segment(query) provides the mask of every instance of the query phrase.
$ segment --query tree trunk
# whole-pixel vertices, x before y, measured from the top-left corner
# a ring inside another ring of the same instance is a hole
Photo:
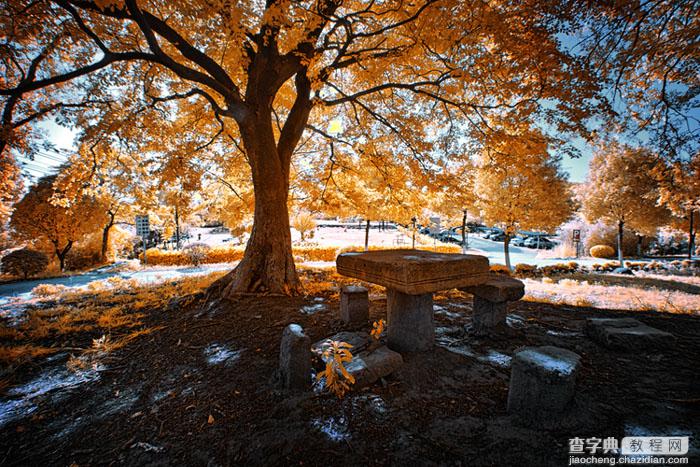
[[[692,256],[694,252],[694,242],[695,238],[694,225],[694,210],[691,209],[689,215],[689,237],[688,246],[689,244],[688,253],[688,260],[692,259]]]
[[[180,238],[179,217],[179,212],[177,204],[175,207],[175,223],[176,229],[175,227],[176,245],[176,250],[180,250]]]
[[[270,122],[241,128],[241,134],[251,168],[255,203],[253,228],[245,250],[243,258],[234,270],[210,286],[209,295],[231,298],[240,294],[263,294],[296,295],[301,293],[302,289],[293,261],[289,213],[287,203],[289,183],[289,160],[279,156]]]
[[[620,263],[620,267],[624,268],[625,267],[624,263],[623,252],[623,234],[624,222],[619,220],[618,225],[618,259]]]
[[[642,249],[643,235],[637,234],[637,257],[640,258],[641,258],[642,254]]]
[[[364,250],[367,251],[368,251],[369,232],[370,226],[370,221],[368,218],[366,221],[365,240],[365,245]]]
[[[72,240],[67,242],[66,246],[62,249],[58,249],[57,243],[55,249],[55,253],[59,259],[60,267],[61,272],[65,271],[65,261],[66,257],[72,246],[73,242]]]
[[[109,218],[108,222],[103,229],[101,249],[101,254],[100,258],[102,263],[105,263],[107,260],[107,255],[110,233],[111,229],[114,224],[114,219],[116,215],[111,212],[108,213]]]
[[[512,271],[510,258],[509,251],[510,235],[506,234],[504,240],[504,250],[506,265],[509,271]]]

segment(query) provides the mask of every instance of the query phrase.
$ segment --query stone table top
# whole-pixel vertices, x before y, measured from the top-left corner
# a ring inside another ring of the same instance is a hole
[[[404,249],[352,252],[340,254],[336,259],[337,270],[339,274],[383,286],[410,295],[417,295],[480,284],[489,280],[489,262],[486,256],[439,253],[421,250]]]

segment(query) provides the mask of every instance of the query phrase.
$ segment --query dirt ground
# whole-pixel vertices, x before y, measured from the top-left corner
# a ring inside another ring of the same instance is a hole
[[[500,336],[476,339],[463,331],[471,316],[471,297],[459,294],[436,298],[437,347],[431,352],[405,355],[402,370],[368,388],[350,393],[340,400],[326,393],[287,394],[274,386],[281,331],[288,323],[300,323],[314,341],[346,328],[339,322],[337,293],[331,291],[304,298],[246,297],[209,306],[201,296],[146,313],[147,327],[163,326],[103,359],[81,384],[36,395],[30,416],[5,423],[0,432],[0,465],[359,465],[568,465],[568,439],[633,435],[691,435],[691,464],[700,461],[700,316],[637,312],[619,312],[527,302],[513,304],[506,329]],[[582,355],[575,399],[565,417],[542,426],[508,415],[506,405],[510,370],[509,359],[517,348],[528,345],[556,345]],[[614,351],[598,346],[582,333],[586,317],[635,317],[649,325],[674,334],[677,339],[665,348],[631,352]],[[7,383],[1,398],[7,400],[14,388],[33,382],[39,375],[65,370],[69,354],[63,353],[18,369]],[[374,294],[370,311],[372,320],[385,318],[386,300]]]

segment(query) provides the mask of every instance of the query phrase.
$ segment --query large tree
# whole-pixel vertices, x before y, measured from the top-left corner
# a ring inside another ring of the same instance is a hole
[[[565,175],[561,172],[558,158],[550,156],[548,149],[548,141],[540,131],[528,128],[506,127],[494,133],[479,158],[474,187],[477,205],[487,223],[503,226],[505,236],[503,243],[506,266],[511,269],[509,243],[519,229],[552,231],[568,219],[572,212],[571,194]]]
[[[688,234],[688,259],[693,258],[696,233],[700,227],[700,152],[696,152],[689,159],[677,161],[669,165],[660,165],[658,172],[660,181],[660,193],[662,202],[667,206],[676,217],[674,224],[679,224]]]
[[[645,233],[663,224],[668,218],[666,208],[661,204],[659,185],[654,175],[655,168],[658,163],[658,158],[648,150],[636,148],[614,142],[608,142],[600,145],[594,154],[590,164],[589,174],[585,186],[582,190],[582,209],[585,216],[591,223],[600,220],[611,223],[617,227],[618,258],[621,266],[624,267],[624,261],[622,244],[624,228],[627,227],[639,233]]]
[[[10,226],[19,239],[30,241],[45,239],[51,244],[54,252],[59,261],[61,272],[65,267],[65,259],[73,244],[88,234],[99,230],[105,222],[106,216],[105,207],[99,203],[95,197],[85,196],[69,201],[62,196],[58,196],[54,188],[56,176],[48,176],[40,179],[16,205],[10,221]]]
[[[246,2],[175,0],[14,0],[3,2],[2,24],[8,41],[1,53],[5,74],[0,91],[8,117],[2,122],[15,143],[18,125],[54,110],[77,110],[86,138],[96,131],[118,134],[119,143],[169,156],[168,145],[188,146],[195,153],[204,146],[224,160],[227,149],[247,162],[254,189],[254,225],[243,260],[234,271],[216,284],[227,295],[239,292],[296,293],[300,287],[292,256],[287,205],[294,154],[325,143],[330,135],[315,132],[305,138],[304,129],[318,129],[329,117],[341,115],[351,123],[342,138],[353,149],[347,153],[361,166],[363,158],[383,156],[386,164],[410,165],[430,174],[445,168],[437,139],[463,142],[465,134],[489,132],[488,115],[518,114],[519,118],[544,119],[552,130],[586,132],[585,118],[601,107],[599,79],[578,51],[566,51],[559,40],[573,25],[627,34],[624,21],[612,25],[610,18],[630,18],[628,10],[601,5],[589,11],[590,3],[529,1],[500,3],[456,0],[385,1],[381,2],[327,0]],[[193,130],[173,133],[168,122],[181,114],[191,118]],[[325,159],[323,169],[334,163]]]

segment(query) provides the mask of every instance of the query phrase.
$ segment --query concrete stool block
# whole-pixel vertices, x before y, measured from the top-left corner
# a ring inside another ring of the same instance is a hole
[[[524,283],[517,279],[507,276],[501,274],[491,273],[487,281],[481,284],[465,287],[461,287],[459,290],[472,294],[488,301],[497,303],[504,302],[516,301],[520,299],[524,296]]]
[[[398,352],[413,352],[431,350],[434,344],[435,333],[433,317],[433,298],[432,293],[417,295],[410,295],[391,289],[387,289],[387,341],[389,348]]]
[[[598,343],[609,348],[625,350],[638,350],[662,348],[666,348],[672,345],[675,341],[675,335],[652,327],[632,318],[588,318],[585,330],[588,336]]]
[[[519,280],[499,274],[491,274],[486,282],[482,284],[460,288],[461,291],[472,294],[474,298],[472,325],[472,332],[478,336],[488,335],[492,330],[505,324],[507,313],[507,303],[519,300],[524,296],[524,284]]]
[[[365,287],[357,286],[346,286],[341,288],[340,307],[340,314],[341,320],[345,323],[362,324],[367,322],[369,318],[369,308],[368,291]]]
[[[576,374],[580,359],[579,355],[565,349],[549,346],[541,347],[528,347],[516,353],[513,357],[507,407],[509,413],[515,413],[523,416],[529,420],[540,421],[562,413],[570,402],[574,395]]]
[[[279,368],[279,372],[282,384],[284,388],[294,390],[303,390],[308,388],[311,383],[311,344],[310,339],[304,332],[301,326],[294,324],[290,324],[283,331],[280,347]]]

